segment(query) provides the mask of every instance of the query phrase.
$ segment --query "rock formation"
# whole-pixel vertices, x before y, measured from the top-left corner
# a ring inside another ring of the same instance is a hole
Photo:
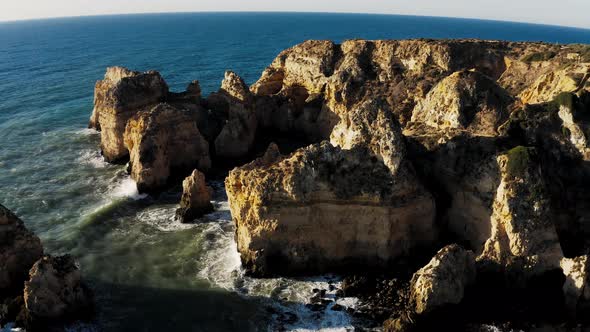
[[[163,187],[169,182],[169,177],[177,170],[181,174],[187,170],[196,168],[206,172],[211,166],[211,161],[209,155],[209,144],[200,133],[197,124],[196,113],[175,108],[167,104],[158,104],[148,111],[136,114],[128,123],[125,132],[125,144],[130,153],[130,169],[131,176],[137,183],[139,192],[153,191]]]
[[[565,296],[570,311],[585,312],[586,255],[590,249],[590,190],[590,59],[588,46],[468,40],[419,40],[348,40],[339,45],[329,41],[307,41],[281,52],[250,88],[235,72],[227,71],[218,91],[202,99],[197,83],[191,84],[185,93],[170,93],[156,73],[136,73],[121,69],[109,69],[104,81],[98,82],[91,125],[103,131],[103,152],[109,161],[130,153],[131,173],[142,191],[158,190],[196,168],[201,171],[227,164],[238,165],[261,155],[260,148],[273,141],[264,155],[231,171],[225,182],[236,231],[236,239],[245,269],[254,275],[309,274],[350,269],[357,266],[385,270],[404,270],[404,283],[412,285],[411,313],[427,313],[450,304],[479,305],[474,294],[485,294],[489,280],[499,280],[499,294],[519,293],[525,303],[543,288],[551,300]],[[203,181],[194,181],[183,200],[183,207],[207,205]],[[416,268],[406,262],[433,256],[431,263],[416,273],[413,284],[409,279]],[[406,326],[407,320],[392,319],[394,330]],[[284,148],[284,140],[297,141],[299,149]],[[475,291],[470,297],[465,287],[473,282]],[[455,245],[436,250],[450,243],[460,243],[467,251]]]
[[[40,239],[25,227],[23,222],[15,215],[0,204],[0,299],[6,296],[18,294],[22,289],[25,280],[31,267],[43,254],[43,249]]]
[[[195,169],[192,174],[183,181],[183,192],[180,204],[180,208],[176,211],[176,217],[182,221],[180,222],[189,222],[209,212],[213,211],[213,206],[211,202],[211,196],[212,188],[208,186],[205,181],[205,175],[201,172]]]
[[[24,294],[24,299],[27,311],[30,318],[37,326],[43,322],[68,319],[82,315],[86,315],[86,312],[92,308],[92,297],[90,292],[82,282],[81,274],[79,269],[73,258],[68,255],[56,257],[45,256],[35,263],[31,269],[29,280],[25,283]]]
[[[168,92],[168,86],[158,72],[151,71],[143,73],[133,71],[120,67],[109,67],[106,72],[104,80],[96,82],[93,113],[90,120],[89,127],[101,130],[101,147],[103,155],[107,161],[115,161],[126,157],[128,152],[124,144],[123,136],[128,120],[145,108],[156,104],[165,98]]]
[[[566,278],[563,289],[566,304],[573,315],[578,315],[583,316],[590,308],[590,287],[587,285],[590,280],[590,262],[588,256],[586,255],[573,258],[564,258],[561,262],[561,267]]]
[[[475,256],[472,251],[468,251],[456,245],[449,245],[440,250],[432,259],[428,264],[419,270],[413,275],[411,283],[411,299],[416,314],[426,314],[434,311],[446,305],[459,304],[463,299],[466,288],[475,282],[476,273]]]
[[[434,203],[432,197],[412,175],[408,168],[392,173],[386,164],[365,148],[357,147],[345,150],[325,142],[307,147],[273,162],[257,160],[240,168],[233,169],[225,181],[233,218],[236,224],[236,239],[243,263],[250,272],[258,275],[306,273],[327,271],[357,264],[382,267],[407,254],[412,250],[431,245],[437,235],[434,226]]]
[[[18,327],[22,326],[32,331],[41,330],[47,330],[49,326],[58,325],[63,322],[87,317],[93,304],[91,291],[82,284],[80,272],[73,258],[67,255],[60,257],[43,256],[43,249],[40,239],[25,227],[22,221],[4,206],[0,205],[0,327],[8,322],[16,322]]]
[[[214,143],[216,155],[225,159],[240,158],[246,156],[251,150],[255,139],[257,123],[256,116],[253,106],[253,102],[251,94],[243,80],[233,72],[229,71],[225,73],[225,77],[222,82],[220,90],[216,95],[210,96],[210,99],[218,99],[216,103],[221,104],[227,114],[227,118],[222,130],[215,139]],[[219,109],[213,109],[219,113]]]

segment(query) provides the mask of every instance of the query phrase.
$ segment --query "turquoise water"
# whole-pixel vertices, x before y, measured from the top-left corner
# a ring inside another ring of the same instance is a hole
[[[329,311],[314,313],[304,307],[314,288],[326,288],[330,281],[325,277],[297,280],[283,278],[259,280],[243,277],[233,238],[233,229],[221,181],[215,182],[217,211],[205,217],[204,224],[182,225],[172,220],[179,192],[173,190],[159,199],[138,195],[134,184],[125,173],[124,167],[103,163],[98,148],[99,134],[85,128],[92,108],[93,84],[103,76],[106,66],[121,65],[137,70],[159,70],[174,90],[183,90],[190,81],[198,78],[205,93],[217,90],[226,69],[233,69],[251,84],[281,50],[309,38],[340,41],[350,38],[386,39],[391,38],[474,38],[545,41],[559,43],[590,43],[590,30],[486,21],[377,15],[329,14],[255,14],[220,13],[112,16],[0,23],[0,203],[15,211],[42,239],[48,253],[73,253],[80,261],[86,277],[97,293],[98,313],[96,321],[78,328],[96,330],[189,330],[200,331],[233,330],[274,330],[280,326],[281,316],[296,314],[300,319],[285,325],[287,329],[350,329],[357,323],[344,313]],[[353,306],[356,299],[343,299],[346,305]]]

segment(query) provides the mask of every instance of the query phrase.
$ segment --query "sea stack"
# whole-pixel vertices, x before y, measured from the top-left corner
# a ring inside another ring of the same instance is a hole
[[[176,218],[183,222],[190,222],[199,217],[214,210],[211,202],[212,188],[206,185],[205,176],[201,171],[194,170],[192,174],[183,180],[183,192],[180,204],[180,208],[176,211]]]

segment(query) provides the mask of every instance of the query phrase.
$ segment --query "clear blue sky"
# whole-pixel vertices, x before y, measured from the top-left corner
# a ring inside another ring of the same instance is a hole
[[[6,21],[36,18],[129,13],[176,12],[211,11],[294,11],[317,12],[347,12],[401,14],[458,17],[492,19],[571,26],[590,28],[590,0],[328,0],[300,0],[292,1],[270,0],[0,0],[0,21]]]

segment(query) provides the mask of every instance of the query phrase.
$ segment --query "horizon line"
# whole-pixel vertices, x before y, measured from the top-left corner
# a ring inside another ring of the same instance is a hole
[[[233,13],[237,14],[241,13],[250,14],[254,14],[258,13],[263,14],[337,14],[362,15],[398,16],[429,18],[469,20],[507,23],[527,25],[532,25],[561,28],[581,30],[590,32],[590,27],[572,26],[532,22],[513,21],[487,18],[465,17],[461,17],[429,15],[403,14],[370,12],[335,12],[313,11],[276,11],[270,10],[266,11],[256,10],[248,11],[217,10],[213,11],[174,11],[152,12],[111,13],[84,15],[62,16],[53,16],[3,20],[0,18],[0,24],[32,22],[37,21],[67,19],[100,17],[121,16],[159,15],[174,14],[214,14]]]

